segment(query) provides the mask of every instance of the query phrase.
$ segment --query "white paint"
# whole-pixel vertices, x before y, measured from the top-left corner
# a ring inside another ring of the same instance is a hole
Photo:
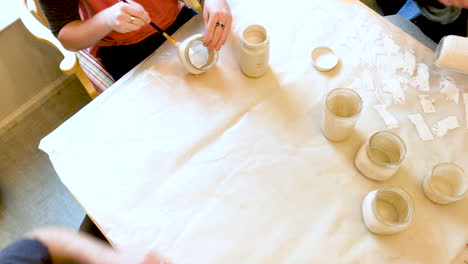
[[[414,210],[414,206],[413,202],[408,194],[399,188],[386,187],[381,189],[369,192],[364,199],[362,205],[362,215],[365,223],[370,232],[381,234],[393,234],[401,231],[407,228],[411,222]]]
[[[356,156],[355,161],[355,165],[359,172],[368,178],[379,181],[384,181],[390,178],[396,171],[396,169],[392,167],[387,167],[378,165],[369,159],[367,152],[367,144],[363,144],[359,150]]]
[[[322,124],[321,126],[324,136],[330,140],[335,141],[341,141],[347,139],[352,134],[356,122],[362,109],[362,101],[360,97],[357,93],[350,89],[340,88],[342,89],[335,89],[329,93],[323,107]]]
[[[431,99],[428,94],[420,94],[419,96],[418,94],[420,104],[421,104],[424,113],[433,113],[435,112],[435,108],[433,104],[435,100]]]
[[[443,163],[435,166],[432,173],[429,174],[425,179],[423,183],[423,188],[426,195],[429,199],[436,203],[441,204],[447,204],[462,199],[467,195],[468,191],[468,181],[462,169],[454,164],[448,163]]]
[[[428,91],[430,90],[429,79],[429,70],[427,65],[422,63],[419,63],[417,66],[417,73],[416,77],[414,81],[416,86],[417,86],[420,91]]]
[[[331,48],[327,47],[316,47],[312,52],[312,57],[313,63],[315,68],[321,71],[328,71],[332,69],[337,65],[339,60],[338,55],[337,57]]]
[[[420,137],[423,141],[433,140],[434,138],[429,128],[423,118],[419,113],[416,114],[408,115],[409,120],[411,121],[416,128],[418,133]]]
[[[216,63],[218,58],[218,54],[216,50],[209,51],[207,48],[202,45],[203,35],[201,34],[195,34],[186,39],[177,45],[178,50],[177,52],[179,59],[181,63],[187,71],[193,74],[199,74],[207,71],[211,69]]]
[[[377,111],[380,116],[384,121],[387,126],[388,129],[392,129],[400,127],[399,126],[399,121],[387,110],[387,106],[385,104],[381,104],[379,105],[374,105],[374,109]]]
[[[437,123],[433,125],[432,129],[435,134],[439,137],[441,137],[445,136],[448,132],[449,130],[458,128],[459,127],[459,123],[457,117],[455,116],[449,116],[446,118],[441,120]]]
[[[447,78],[444,78],[440,83],[440,93],[446,96],[446,100],[450,100],[456,103],[457,105],[459,102],[459,89],[457,88],[455,82]]]
[[[188,52],[188,56],[190,60],[191,63],[197,68],[201,68],[208,63],[209,53],[208,54],[208,49],[200,43],[201,44],[195,45],[195,44],[190,47]]]

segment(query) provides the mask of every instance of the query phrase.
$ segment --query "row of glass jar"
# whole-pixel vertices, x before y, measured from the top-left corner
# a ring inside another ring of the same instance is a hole
[[[363,201],[362,208],[363,218],[369,230],[375,233],[384,234],[390,234],[398,232],[404,229],[410,224],[414,210],[414,203],[410,195],[401,188],[393,187],[386,187],[369,192]],[[395,174],[406,156],[406,146],[403,140],[395,133],[388,131],[382,131],[374,134],[360,147],[355,159],[355,166],[363,175],[371,179],[381,181],[387,180]],[[341,141],[347,139],[354,129],[355,124],[362,110],[362,99],[354,90],[345,88],[337,88],[328,93],[324,103],[322,121],[322,131],[325,137],[333,141]],[[468,194],[468,179],[462,168],[452,163],[442,163],[433,167],[432,172],[427,175],[423,182],[423,190],[427,197],[434,202],[440,204],[446,204],[460,200]]]

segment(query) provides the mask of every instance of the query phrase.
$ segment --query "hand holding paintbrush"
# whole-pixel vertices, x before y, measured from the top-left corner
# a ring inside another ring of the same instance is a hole
[[[177,46],[178,42],[163,30],[150,20],[148,13],[145,10],[146,14],[146,15],[142,17],[137,16],[136,14],[130,13],[130,18],[129,23],[133,25],[139,25],[140,22],[147,23],[148,23],[159,32],[168,40],[175,46]],[[124,0],[122,1],[130,5],[137,5],[141,7],[139,4],[131,0]]]

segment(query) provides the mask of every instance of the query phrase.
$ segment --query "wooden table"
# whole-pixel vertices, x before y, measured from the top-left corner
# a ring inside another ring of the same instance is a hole
[[[468,239],[468,199],[446,206],[435,205],[426,198],[421,187],[422,180],[436,163],[450,161],[468,169],[468,140],[462,101],[458,105],[445,100],[439,92],[440,79],[450,75],[459,88],[467,90],[468,77],[460,75],[432,66],[432,52],[359,2],[331,0],[300,0],[293,2],[274,0],[231,0],[234,21],[233,30],[228,42],[221,52],[217,67],[203,75],[188,75],[178,62],[175,49],[166,43],[152,56],[41,141],[40,148],[47,152],[60,178],[113,244],[119,248],[155,248],[178,264],[186,263],[450,263],[462,250]],[[390,97],[381,89],[389,80],[398,80],[406,90],[406,103],[388,107],[389,111],[400,121],[400,128],[392,129],[406,141],[408,154],[400,170],[389,181],[381,183],[368,180],[355,169],[353,162],[357,150],[369,135],[387,128],[373,107],[378,101],[376,94],[385,101]],[[367,230],[361,218],[361,201],[369,191],[389,185],[402,187],[412,195],[416,207],[413,222],[406,231],[390,236],[374,235]],[[371,80],[354,87],[364,99],[364,109],[352,137],[345,142],[333,143],[326,140],[320,132],[321,105],[326,92],[337,87],[345,87],[364,76]],[[246,78],[239,70],[239,35],[243,27],[254,23],[265,25],[271,35],[270,70],[262,78]],[[399,56],[406,51],[414,53],[417,63],[426,63],[430,69],[431,96],[435,99],[436,114],[422,113],[412,75],[397,68],[408,64]],[[420,112],[430,126],[448,115],[456,115],[462,126],[433,141],[422,141],[406,115]],[[330,46],[340,56],[340,63],[332,72],[322,73],[312,68],[311,51],[315,46]],[[198,15],[174,35],[179,40],[203,31],[202,19]]]

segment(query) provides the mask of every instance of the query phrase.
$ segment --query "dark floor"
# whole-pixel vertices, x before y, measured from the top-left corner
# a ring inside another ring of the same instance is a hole
[[[84,213],[57,176],[46,154],[37,148],[40,140],[89,102],[90,99],[79,82],[75,77],[71,77],[63,84],[64,88],[40,107],[6,132],[0,135],[0,249],[30,230],[45,225],[62,225],[77,229],[84,217]]]

